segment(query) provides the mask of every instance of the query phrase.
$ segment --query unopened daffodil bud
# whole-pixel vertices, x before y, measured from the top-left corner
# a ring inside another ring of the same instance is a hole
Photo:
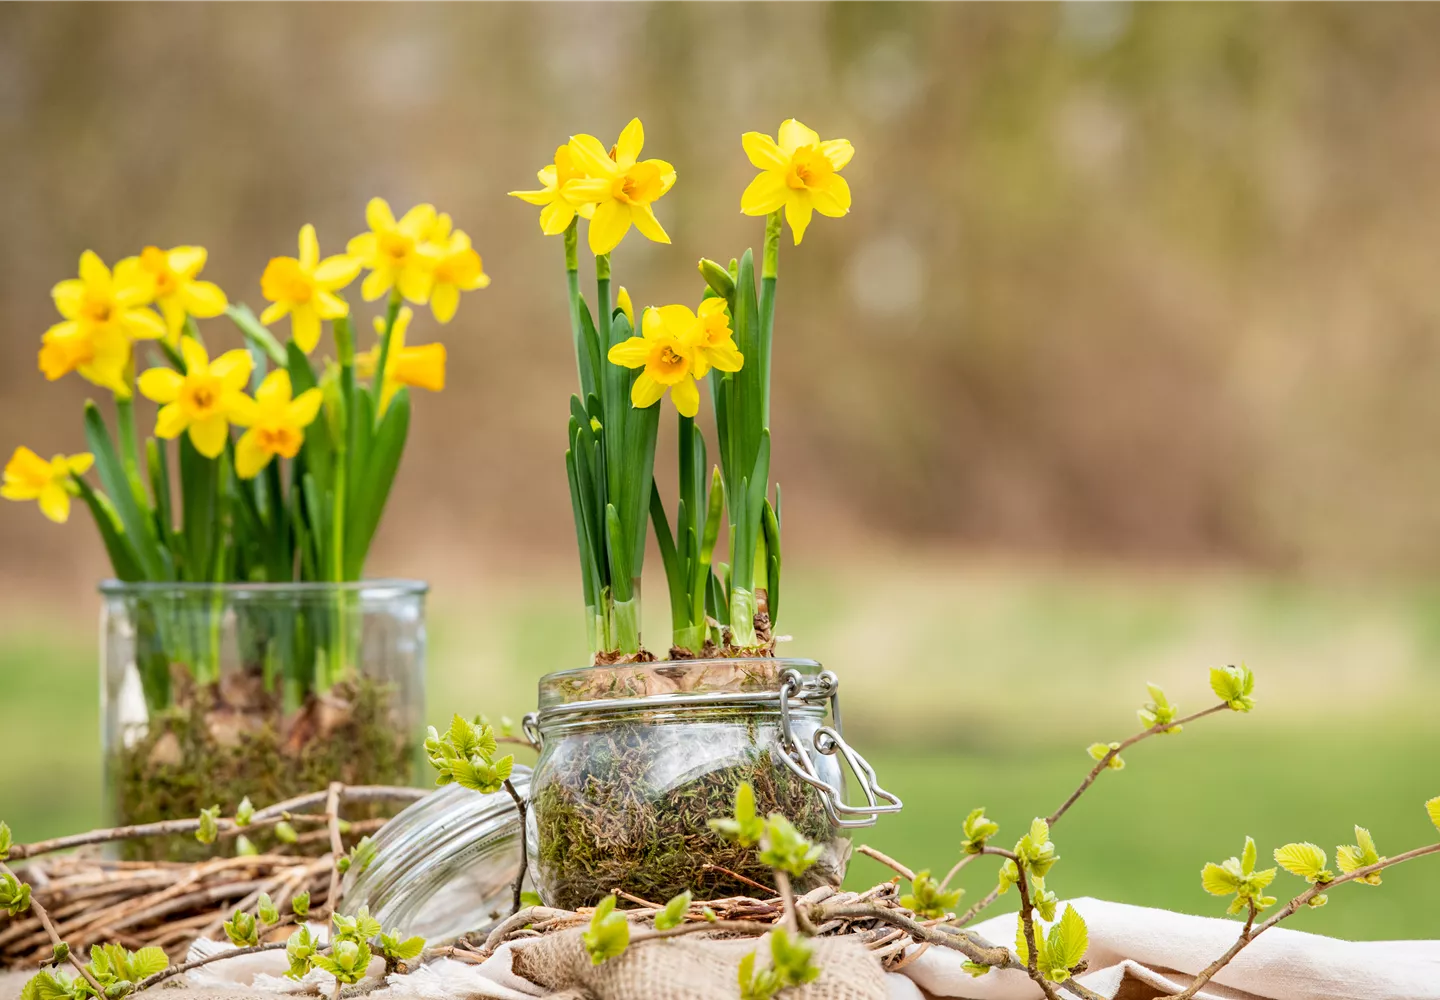
[[[730,273],[717,262],[703,257],[699,262],[699,271],[709,287],[720,297],[727,298],[733,294],[735,287],[735,282]]]

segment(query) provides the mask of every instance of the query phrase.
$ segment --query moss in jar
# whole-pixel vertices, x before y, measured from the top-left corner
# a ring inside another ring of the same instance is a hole
[[[761,816],[780,811],[807,839],[827,845],[837,838],[817,791],[771,757],[773,752],[752,745],[740,762],[707,770],[656,793],[645,782],[655,763],[654,725],[643,723],[614,726],[586,738],[586,752],[554,761],[534,799],[541,888],[547,904],[569,909],[592,905],[617,888],[651,901],[663,902],[688,889],[698,898],[714,899],[754,892],[747,879],[772,887],[774,875],[756,859],[756,851],[728,842],[709,829],[707,820],[731,813],[739,784],[751,783]],[[796,887],[802,891],[823,883],[839,886],[845,858],[831,850]]]
[[[200,810],[217,804],[230,811],[246,795],[259,807],[316,790],[335,780],[350,784],[411,784],[418,752],[414,734],[396,724],[394,713],[395,688],[363,677],[339,682],[322,695],[310,695],[298,709],[285,713],[278,695],[266,690],[262,676],[249,673],[227,674],[219,683],[199,686],[182,682],[184,669],[175,668],[174,705],[152,716],[143,737],[111,752],[115,823],[127,825],[198,816]],[[187,838],[128,840],[123,849],[129,860],[191,860],[214,855],[214,850]],[[351,805],[347,820],[388,816],[394,809],[383,804]],[[275,841],[273,831],[262,828],[250,836],[263,849]],[[313,844],[315,854],[329,849],[328,842]]]

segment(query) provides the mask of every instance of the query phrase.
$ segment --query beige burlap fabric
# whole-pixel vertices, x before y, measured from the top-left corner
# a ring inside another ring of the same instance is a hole
[[[758,947],[755,940],[704,940],[693,936],[636,943],[620,956],[595,967],[583,947],[578,930],[515,943],[512,968],[518,974],[552,991],[555,998],[574,1000],[735,1000],[740,995],[736,969],[744,955]],[[890,996],[880,962],[854,939],[824,938],[814,941],[816,962],[824,969],[816,981],[786,993],[788,1000],[885,1000]]]

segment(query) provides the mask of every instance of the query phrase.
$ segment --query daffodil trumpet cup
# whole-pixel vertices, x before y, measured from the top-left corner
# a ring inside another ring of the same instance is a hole
[[[62,319],[44,334],[38,362],[47,379],[75,373],[113,396],[114,432],[96,402],[86,402],[83,425],[89,452],[45,460],[25,447],[16,450],[5,471],[0,497],[36,501],[46,518],[63,523],[75,498],[91,513],[116,577],[103,586],[106,733],[111,806],[121,824],[182,816],[259,791],[278,798],[329,780],[391,784],[412,777],[418,756],[424,640],[423,584],[364,581],[365,565],[409,437],[412,390],[438,391],[444,387],[445,349],[440,343],[415,344],[412,306],[428,306],[439,324],[453,318],[461,294],[489,283],[468,236],[430,205],[416,206],[397,220],[382,199],[366,207],[367,229],[342,252],[323,257],[314,227],[300,229],[297,255],[271,258],[259,282],[268,305],[259,316],[199,276],[208,255],[201,247],[150,248],[109,268],[91,251],[81,257],[78,278],[59,282],[52,293]],[[372,347],[362,349],[346,289],[364,271],[361,297],[379,304]],[[199,322],[229,317],[240,344],[228,350],[208,346]],[[141,437],[137,402],[155,403],[153,433]]]

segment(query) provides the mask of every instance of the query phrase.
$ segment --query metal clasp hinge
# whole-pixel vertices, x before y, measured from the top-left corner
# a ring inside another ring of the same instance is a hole
[[[879,815],[900,812],[902,801],[880,785],[873,768],[865,758],[845,741],[840,731],[842,726],[838,693],[839,678],[831,671],[824,671],[809,685],[798,671],[792,668],[781,674],[780,711],[782,735],[780,759],[795,775],[818,790],[828,818],[838,828],[859,828],[874,825]],[[813,738],[814,750],[827,756],[841,755],[857,778],[867,801],[865,806],[851,806],[844,801],[843,791],[820,777],[807,747],[794,736],[789,705],[791,698],[803,694],[829,699],[834,726],[819,726]]]

